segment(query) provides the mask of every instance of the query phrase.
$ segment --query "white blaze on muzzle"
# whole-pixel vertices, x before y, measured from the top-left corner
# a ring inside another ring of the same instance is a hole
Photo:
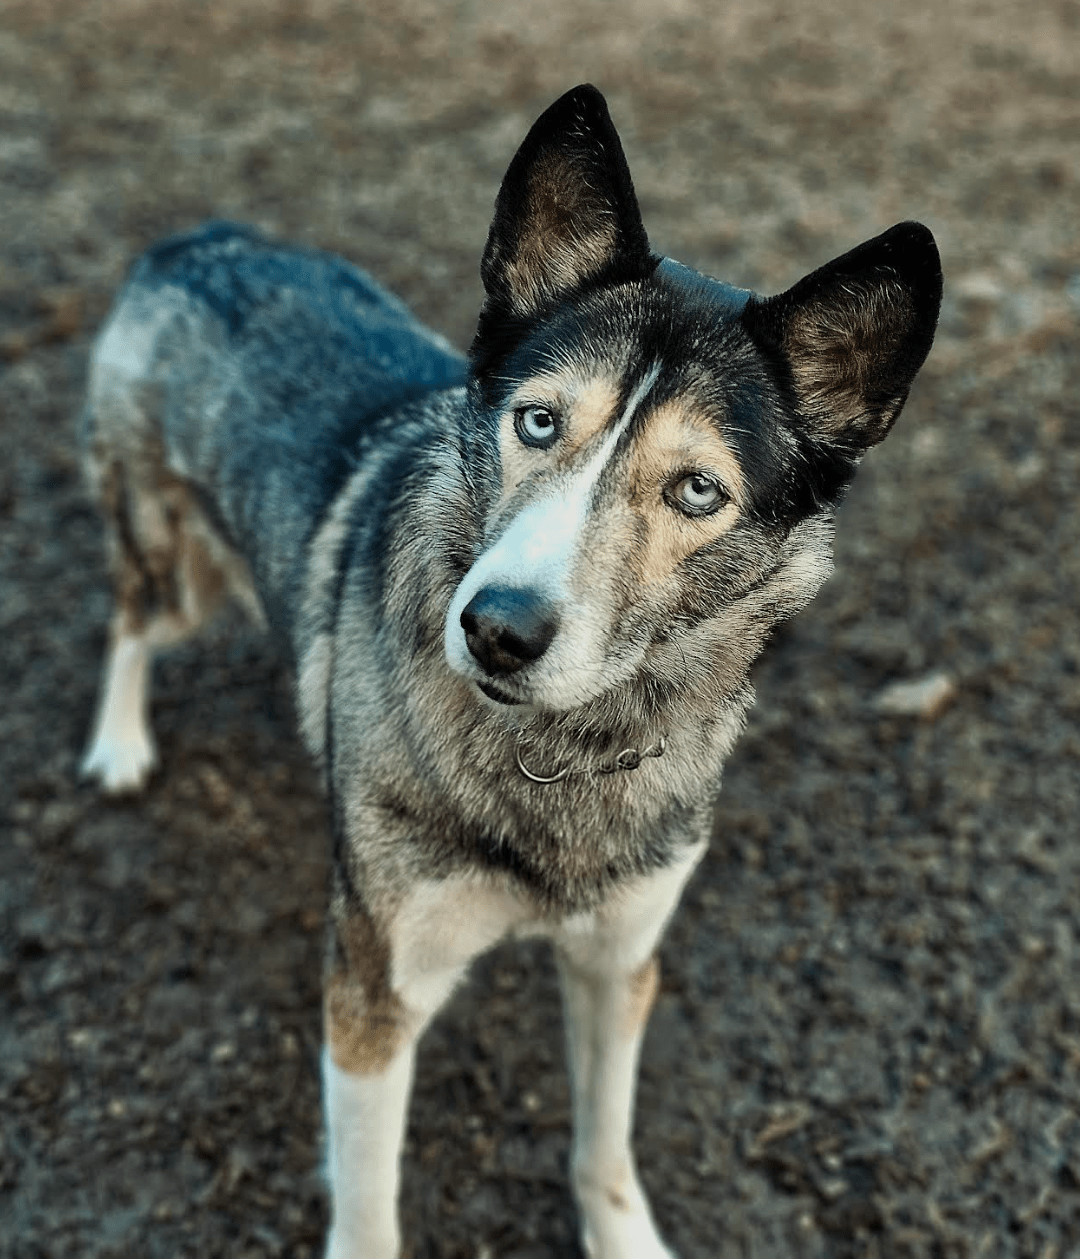
[[[557,609],[563,605],[570,593],[570,578],[596,485],[638,409],[660,374],[660,365],[655,363],[632,393],[618,421],[586,463],[559,486],[558,490],[525,506],[509,523],[499,539],[477,559],[457,590],[449,608],[444,628],[444,643],[447,662],[454,671],[475,679],[483,673],[469,651],[461,623],[462,613],[477,593],[488,587],[505,587],[533,592]]]

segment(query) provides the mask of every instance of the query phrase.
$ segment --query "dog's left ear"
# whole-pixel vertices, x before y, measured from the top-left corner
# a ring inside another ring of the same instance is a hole
[[[787,362],[800,416],[813,437],[859,453],[884,438],[900,412],[911,385],[932,344],[942,293],[942,275],[939,255],[931,232],[920,223],[902,223],[810,274],[785,293],[768,299],[752,298],[743,311],[743,323],[761,348]]]
[[[550,307],[584,283],[599,279],[633,278],[648,273],[653,263],[623,151],[602,94],[590,85],[581,85],[562,96],[536,121],[512,161],[500,189],[480,272],[488,298],[484,315],[526,320]]]

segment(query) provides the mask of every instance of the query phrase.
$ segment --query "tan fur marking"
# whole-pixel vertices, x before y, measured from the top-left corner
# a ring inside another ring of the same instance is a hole
[[[180,543],[180,564],[184,579],[184,592],[185,604],[189,598],[196,609],[214,609],[221,601],[227,592],[228,584],[226,576],[214,560],[210,541],[191,528],[186,528],[182,533]]]
[[[644,1026],[651,1012],[659,989],[660,979],[660,969],[658,960],[654,954],[629,978],[629,1005],[627,1011],[627,1034],[634,1035]]]
[[[746,491],[738,459],[711,422],[683,400],[675,400],[656,409],[636,441],[631,456],[630,479],[633,506],[644,529],[644,543],[631,562],[644,583],[662,581],[682,560],[733,526]],[[712,515],[697,518],[679,514],[665,499],[664,490],[679,472],[699,470],[715,474],[731,500]]]
[[[529,475],[546,467],[564,467],[571,462],[612,422],[619,401],[618,384],[614,379],[605,377],[582,378],[568,373],[550,373],[530,378],[510,399],[500,427],[503,502],[509,498]],[[529,405],[543,405],[552,408],[559,416],[564,428],[557,445],[549,451],[526,446],[515,432],[514,409]]]
[[[106,461],[99,459],[93,471],[102,511],[108,526],[106,533],[117,614],[117,629],[119,633],[140,634],[145,626],[145,592],[149,584],[149,576],[143,567],[132,529],[124,484],[124,470],[120,460]]]
[[[371,1075],[384,1071],[407,1040],[409,1031],[406,1013],[400,1001],[391,994],[375,1003],[369,1000],[362,986],[351,977],[336,975],[327,980],[324,997],[325,1036],[331,1057],[340,1070],[353,1074]]]
[[[258,605],[246,563],[219,537],[195,499],[187,483],[162,469],[153,459],[114,460],[103,466],[97,480],[104,513],[111,527],[109,531],[112,572],[120,625],[124,633],[150,633],[158,644],[174,641],[193,631],[213,613],[230,592],[258,617]]]
[[[603,267],[612,256],[617,245],[616,225],[609,207],[592,189],[566,155],[553,152],[537,160],[530,175],[526,210],[515,256],[508,261],[506,273],[515,308],[528,314],[550,298],[574,286]]]
[[[410,1016],[401,1000],[390,988],[390,959],[388,946],[379,933],[373,920],[364,912],[351,912],[343,923],[335,925],[332,957],[324,987],[324,1025],[327,1044],[334,1063],[345,1072],[368,1075],[384,1071],[411,1035]]]

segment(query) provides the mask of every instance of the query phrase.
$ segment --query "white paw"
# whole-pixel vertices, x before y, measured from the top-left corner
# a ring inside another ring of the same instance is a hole
[[[647,1217],[640,1221],[622,1221],[614,1228],[603,1228],[595,1235],[589,1229],[584,1232],[585,1253],[595,1260],[675,1260],[675,1253],[669,1250],[657,1233],[651,1220]]]
[[[587,1255],[598,1260],[672,1260],[674,1253],[669,1250],[659,1235],[644,1197],[639,1191],[630,1195],[615,1194],[599,1196],[594,1192],[579,1199],[584,1219],[583,1240]]]
[[[369,1257],[378,1260],[395,1260],[400,1254],[400,1242],[395,1230],[381,1233],[377,1231],[372,1235],[365,1235],[362,1230],[358,1233],[332,1226],[326,1245],[326,1260],[364,1260]]]
[[[158,766],[158,756],[152,739],[148,733],[135,731],[120,739],[103,734],[96,737],[80,765],[80,775],[85,778],[96,779],[103,790],[110,795],[139,792],[144,787],[151,773]]]

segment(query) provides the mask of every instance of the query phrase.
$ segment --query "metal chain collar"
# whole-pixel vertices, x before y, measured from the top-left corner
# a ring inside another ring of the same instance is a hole
[[[550,776],[536,774],[525,765],[522,758],[520,738],[515,749],[515,759],[517,767],[523,776],[534,783],[542,785],[557,783],[572,775],[607,774],[637,769],[645,758],[658,758],[664,755],[666,748],[666,736],[661,736],[656,742],[643,749],[627,748],[618,753],[612,760],[601,762],[593,766],[567,766]]]

